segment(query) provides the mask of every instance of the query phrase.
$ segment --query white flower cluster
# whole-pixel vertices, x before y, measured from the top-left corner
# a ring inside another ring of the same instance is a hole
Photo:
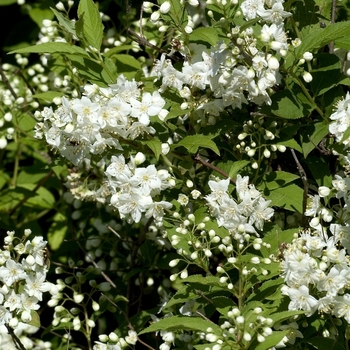
[[[337,103],[335,112],[329,118],[334,121],[329,125],[329,130],[335,137],[337,142],[341,142],[348,148],[350,141],[350,136],[343,140],[344,134],[350,125],[350,94],[348,91],[345,98],[341,100]]]
[[[127,163],[123,155],[117,155],[123,151],[122,143],[126,140],[133,140],[146,133],[155,134],[154,128],[150,126],[150,117],[163,115],[167,113],[163,108],[166,102],[157,91],[152,93],[140,91],[136,80],[128,81],[122,74],[118,79],[116,84],[111,85],[107,88],[100,88],[95,85],[88,85],[84,87],[84,96],[72,100],[62,99],[63,104],[55,111],[47,106],[41,113],[37,113],[38,118],[44,119],[36,125],[36,138],[45,138],[48,144],[60,152],[62,156],[68,159],[76,166],[81,168],[90,167],[92,160],[96,166],[104,171],[103,180],[91,180],[95,187],[86,185],[86,181],[79,182],[79,175],[71,174],[71,182],[76,182],[71,187],[71,191],[76,197],[84,199],[88,198],[104,202],[110,196],[110,204],[119,211],[121,217],[136,222],[140,221],[142,212],[148,218],[152,216],[157,220],[162,220],[164,209],[169,209],[172,205],[166,201],[154,202],[153,197],[157,196],[163,190],[174,184],[168,171],[163,169],[159,170],[153,165],[145,167],[137,167],[145,161],[145,154],[139,153]]]
[[[26,327],[32,320],[33,313],[40,308],[39,302],[43,300],[43,293],[49,291],[54,294],[56,291],[55,285],[46,281],[46,275],[48,271],[47,262],[47,258],[44,250],[47,242],[41,237],[37,236],[30,240],[27,239],[32,230],[26,229],[22,239],[17,238],[14,231],[8,231],[4,240],[5,242],[4,249],[0,251],[0,339],[4,337],[1,333],[8,334],[5,325],[10,327],[16,331],[18,327],[18,334],[25,333],[27,328],[29,333],[33,333],[33,328],[38,329],[37,327],[30,326]]]
[[[251,234],[258,235],[256,229],[263,230],[264,221],[268,220],[273,216],[274,210],[269,207],[271,201],[266,201],[258,190],[251,183],[249,186],[249,180],[248,176],[242,177],[237,174],[236,185],[236,190],[238,198],[238,202],[231,197],[228,193],[229,179],[217,181],[209,181],[209,186],[212,192],[205,197],[211,210],[211,214],[216,218],[219,226],[223,226],[229,231],[233,238],[240,242],[246,240]]]
[[[226,107],[241,108],[242,103],[252,102],[260,105],[264,103],[271,104],[271,88],[280,83],[279,60],[276,55],[285,56],[288,49],[287,38],[282,20],[292,15],[283,10],[282,1],[276,1],[270,9],[264,9],[264,1],[248,0],[242,3],[243,14],[247,20],[259,17],[268,24],[264,24],[261,28],[260,35],[257,36],[252,27],[242,29],[238,26],[233,28],[227,35],[230,40],[230,44],[218,43],[216,47],[209,49],[203,45],[189,44],[189,53],[183,50],[184,60],[181,71],[175,68],[170,60],[163,54],[160,60],[158,60],[151,74],[156,75],[161,81],[161,91],[167,88],[175,88],[186,101],[182,104],[183,109],[191,108],[203,111],[213,116],[218,116]],[[199,98],[193,98],[193,88],[208,92]],[[260,41],[272,51],[261,50],[257,48],[258,36]]]
[[[350,322],[350,294],[346,292],[350,287],[349,283],[350,271],[350,259],[347,251],[344,247],[350,247],[349,237],[344,236],[338,225],[332,224],[330,230],[333,234],[329,236],[324,232],[322,234],[318,231],[305,230],[291,243],[286,245],[282,251],[283,259],[281,264],[286,285],[282,287],[282,293],[289,296],[291,300],[289,307],[290,310],[304,310],[307,316],[311,316],[317,310],[321,313],[333,315],[339,318],[344,317],[347,322]]]
[[[154,134],[155,130],[149,125],[151,116],[167,113],[164,109],[165,101],[158,92],[150,93],[146,92],[142,93],[135,80],[129,81],[121,74],[116,83],[106,88],[100,88],[95,85],[85,85],[84,90],[84,96],[70,101],[62,97],[62,105],[54,112],[51,107],[45,107],[43,111],[36,113],[36,117],[44,120],[36,124],[36,137],[41,138],[45,137],[48,144],[59,150],[61,154],[76,166],[89,165],[92,155],[102,156],[107,150],[114,149],[122,151],[123,149],[119,141],[121,138],[132,140],[145,133]]]

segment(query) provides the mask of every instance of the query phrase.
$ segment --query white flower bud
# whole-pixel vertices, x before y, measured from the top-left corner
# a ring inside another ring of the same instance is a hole
[[[268,61],[268,67],[272,70],[277,70],[279,67],[279,62],[276,57],[272,56]]]
[[[113,332],[111,332],[108,336],[109,339],[113,342],[118,342],[119,338],[117,334]]]
[[[328,187],[324,186],[320,186],[318,189],[318,193],[320,197],[326,197],[330,194],[331,190]]]
[[[256,257],[252,257],[250,261],[251,261],[251,263],[255,264],[259,264],[260,262],[260,261],[259,257],[255,256]]]
[[[170,261],[169,264],[170,267],[174,267],[177,266],[178,262],[179,264],[180,259],[174,259]]]
[[[271,154],[271,152],[266,148],[263,153],[265,157],[265,158],[269,158]]]
[[[311,61],[313,58],[313,54],[309,52],[305,52],[303,55],[304,60],[307,61]]]
[[[305,82],[308,83],[312,81],[313,80],[312,75],[308,72],[303,72],[303,75],[302,76]]]
[[[73,298],[76,303],[79,304],[81,303],[84,298],[84,295],[82,294],[74,294]]]
[[[165,14],[169,12],[171,8],[171,5],[169,1],[165,1],[160,7],[160,12],[163,14]]]
[[[158,21],[160,17],[160,12],[158,11],[156,11],[152,13],[150,17],[150,18],[152,22],[156,22]]]
[[[286,151],[286,147],[283,145],[277,145],[277,149],[281,152],[282,152],[282,153]]]
[[[239,316],[236,318],[236,322],[239,324],[243,324],[245,320],[243,316]]]
[[[136,165],[139,165],[143,163],[146,159],[145,155],[143,154],[145,153],[139,152],[135,155],[135,156],[134,160]]]

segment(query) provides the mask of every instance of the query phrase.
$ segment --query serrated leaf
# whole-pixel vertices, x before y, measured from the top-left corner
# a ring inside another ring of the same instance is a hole
[[[115,57],[117,69],[119,73],[124,72],[130,72],[135,71],[141,69],[141,65],[139,61],[130,55],[124,54],[120,54],[116,56]]]
[[[78,8],[78,15],[79,17],[83,15],[84,19],[83,23],[83,27],[84,35],[86,39],[88,44],[92,46],[98,50],[100,50],[102,42],[103,32],[104,28],[97,5],[91,0],[80,0]]]
[[[333,23],[325,28],[314,29],[308,33],[305,37],[301,38],[302,42],[300,46],[295,49],[295,57],[297,60],[301,58],[303,54],[307,51],[314,51],[328,44],[332,41],[337,40],[341,38],[345,38],[349,36],[350,28],[350,21],[341,22]]]
[[[246,160],[240,160],[238,161],[234,161],[232,165],[229,172],[229,176],[231,179],[236,177],[240,170],[249,164],[250,164],[250,161]]]
[[[49,43],[38,44],[40,45],[35,45],[19,49],[9,52],[9,54],[20,53],[46,53],[55,54],[53,53],[62,54],[66,54],[77,55],[85,57],[89,57],[88,53],[83,49],[77,46],[71,45],[67,43],[57,42],[47,42]]]
[[[62,28],[63,28],[68,32],[73,35],[76,36],[75,26],[75,22],[71,21],[69,18],[65,17],[62,13],[58,11],[54,8],[50,7],[52,11],[53,12]]]
[[[206,333],[209,326],[212,330],[212,333],[219,335],[221,335],[222,331],[218,325],[214,323],[198,317],[176,316],[172,316],[160,320],[154,323],[150,326],[140,332],[139,335],[147,333],[154,332],[162,330],[175,331],[185,330],[202,332]]]
[[[269,191],[268,189],[265,189],[263,194],[266,199],[271,200],[271,205],[276,206],[301,213],[302,213],[303,209],[302,208],[304,191],[301,188],[294,184],[289,184],[289,185]]]
[[[191,135],[184,138],[174,145],[172,145],[174,149],[175,148],[181,146],[185,147],[191,154],[193,154],[197,153],[200,147],[204,148],[208,148],[215,152],[218,155],[220,155],[220,152],[215,143],[208,137],[207,136],[198,134],[199,135]]]

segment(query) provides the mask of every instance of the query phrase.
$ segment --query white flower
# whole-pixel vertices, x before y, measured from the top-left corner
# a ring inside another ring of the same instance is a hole
[[[129,330],[128,332],[128,336],[125,337],[125,340],[128,344],[135,345],[138,339],[137,334],[135,331]]]
[[[17,263],[11,259],[6,260],[6,267],[1,265],[0,270],[0,280],[8,286],[10,286],[15,282],[26,278],[26,274],[24,270],[22,265],[19,263]]]
[[[283,289],[282,294],[285,294],[289,296],[291,300],[288,307],[289,310],[302,310],[306,311],[306,316],[311,316],[317,309],[318,302],[314,297],[309,294],[309,289],[306,285],[302,285],[298,288],[287,288]]]

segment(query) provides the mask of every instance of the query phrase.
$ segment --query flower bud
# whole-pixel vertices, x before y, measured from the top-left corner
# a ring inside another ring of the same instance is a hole
[[[312,81],[313,79],[312,75],[308,72],[303,72],[303,75],[302,76],[305,82],[308,83]]]
[[[169,1],[165,1],[160,7],[160,12],[163,14],[165,14],[169,12],[171,8],[171,5]]]
[[[304,60],[307,61],[311,61],[313,58],[313,54],[309,52],[305,52],[303,55]]]

